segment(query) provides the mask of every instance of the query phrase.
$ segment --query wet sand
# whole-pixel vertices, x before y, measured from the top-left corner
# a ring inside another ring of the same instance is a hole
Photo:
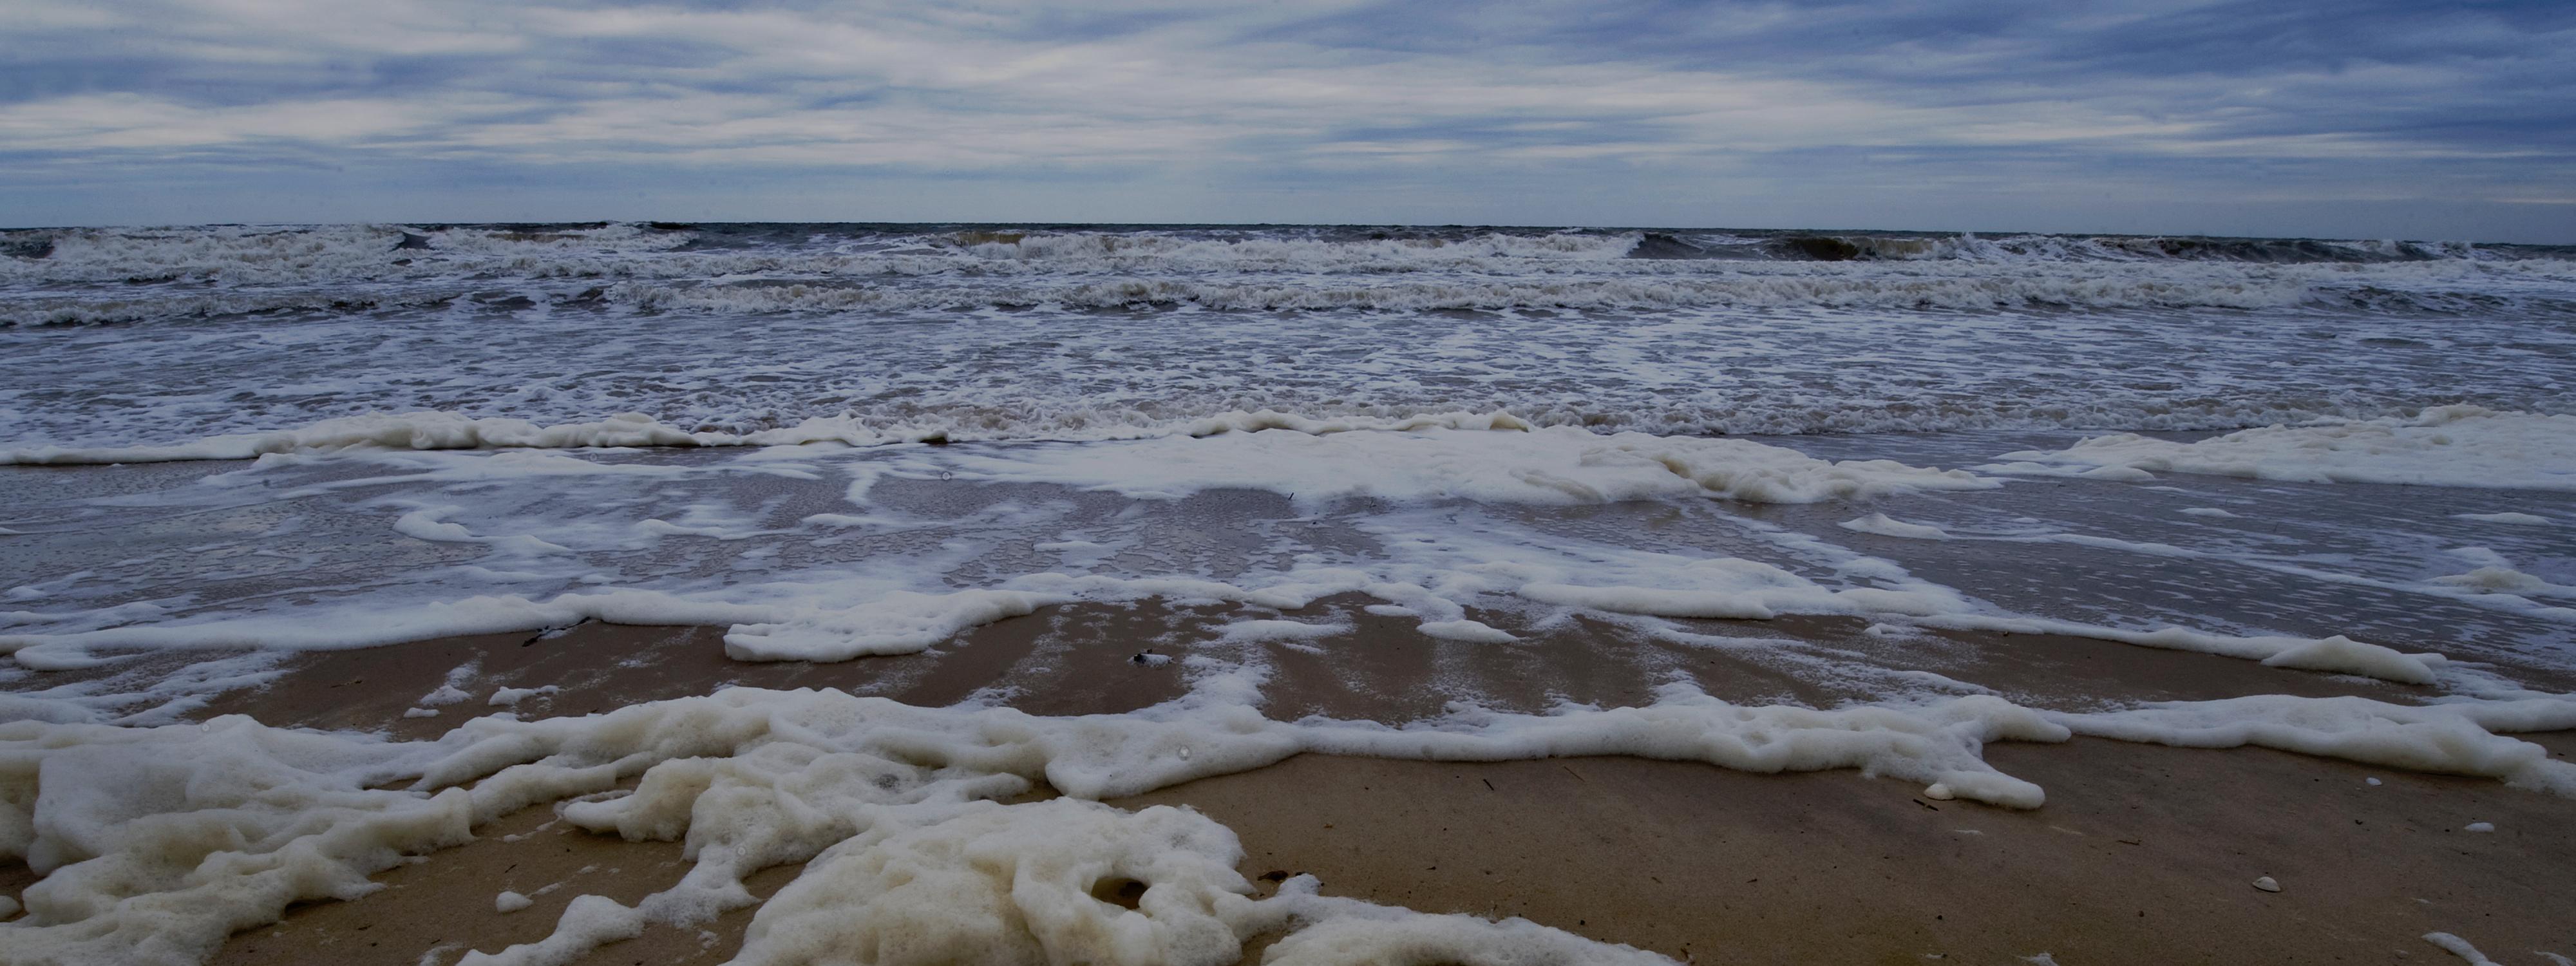
[[[474,664],[477,691],[555,685],[560,693],[528,697],[514,709],[528,717],[589,714],[636,703],[710,693],[723,687],[833,688],[931,707],[987,698],[1038,715],[1123,713],[1178,697],[1186,690],[1182,663],[1143,667],[1131,659],[1145,651],[1181,659],[1196,654],[1266,664],[1265,711],[1281,721],[1312,715],[1397,722],[1437,716],[1456,700],[1509,711],[1540,712],[1565,703],[1612,706],[1650,704],[1658,685],[1680,676],[1712,696],[1738,703],[1797,703],[1821,707],[1876,696],[1883,683],[1807,675],[1819,657],[1928,671],[2041,707],[2077,710],[2116,700],[2201,700],[2259,694],[2354,695],[2403,702],[2432,691],[2368,679],[2276,669],[2243,660],[2060,635],[1928,630],[1894,638],[1869,634],[1866,620],[1820,617],[1685,622],[1726,644],[1681,645],[1587,618],[1507,645],[1445,641],[1418,634],[1413,619],[1366,614],[1367,598],[1347,594],[1288,614],[1255,607],[1182,607],[1153,602],[1062,606],[972,629],[924,653],[832,663],[734,661],[723,656],[723,628],[584,624],[555,636],[518,633],[453,637],[378,648],[294,653],[283,659],[284,676],[265,688],[225,693],[190,717],[245,713],[264,723],[435,737],[463,718],[501,710],[474,703],[444,707],[436,718],[406,718],[402,713],[462,665]],[[1215,629],[1232,620],[1282,617],[1317,623],[1348,623],[1350,632],[1292,645],[1218,643]],[[1509,628],[1501,614],[1474,614]]]
[[[2576,896],[2562,887],[2576,860],[2576,802],[2475,779],[2417,775],[2255,749],[2202,751],[2081,739],[2062,745],[2004,744],[1986,750],[1991,763],[2049,789],[2049,804],[2031,813],[1923,799],[1914,785],[1846,772],[1756,776],[1695,764],[1606,757],[1460,765],[1303,755],[1258,771],[1200,780],[1116,804],[1189,804],[1237,831],[1247,852],[1241,870],[1265,890],[1279,873],[1315,873],[1326,891],[1429,911],[1514,916],[1699,962],[2014,962],[2046,951],[2059,962],[2443,962],[2421,933],[2453,931],[2508,963],[2534,949],[2576,953]],[[1865,633],[1868,622],[1820,618],[1698,623],[1741,646],[1679,646],[1587,621],[1510,646],[1437,642],[1338,598],[1291,616],[1351,621],[1350,640],[1321,640],[1322,650],[1212,643],[1214,625],[1255,614],[1227,608],[1073,605],[989,625],[919,655],[825,664],[735,662],[722,657],[721,629],[584,625],[557,636],[487,635],[287,657],[276,683],[219,698],[197,715],[247,713],[265,722],[431,737],[493,707],[453,705],[433,719],[402,715],[460,664],[477,663],[473,689],[561,685],[518,706],[524,716],[581,714],[733,686],[838,688],[928,705],[987,696],[1040,715],[1130,711],[1183,693],[1183,665],[1137,666],[1137,651],[1260,658],[1270,666],[1269,714],[1405,719],[1436,713],[1452,695],[1475,694],[1489,706],[1538,711],[1558,702],[1643,704],[1658,681],[1678,673],[1727,700],[1831,704],[1858,693],[1798,677],[1800,654],[1862,650],[2041,706],[2082,706],[2104,697],[2195,699],[2260,693],[2357,694],[2404,702],[2415,688],[2077,638],[1945,632],[1890,639]],[[299,905],[284,923],[235,935],[217,963],[410,963],[541,939],[573,896],[593,892],[628,902],[675,882],[686,868],[678,843],[633,843],[568,829],[541,805],[477,829],[478,841],[378,875],[386,890],[353,902]],[[581,960],[593,964],[721,962],[736,950],[753,910],[739,910],[697,931],[658,926]],[[503,915],[492,904],[504,888],[532,896],[531,908]],[[751,881],[762,897],[795,878],[786,866]],[[33,878],[21,864],[0,871],[0,886],[13,895]],[[2531,736],[2567,758],[2573,732]],[[2258,892],[2249,883],[2268,874],[2283,891]],[[2473,820],[2496,824],[2490,835],[2460,831]]]

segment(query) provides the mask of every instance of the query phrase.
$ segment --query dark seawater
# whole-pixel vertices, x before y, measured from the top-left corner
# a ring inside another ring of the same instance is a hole
[[[1213,414],[1268,409],[1317,418],[1505,410],[1533,422],[1675,434],[2240,427],[2329,416],[2374,418],[2457,401],[2517,411],[2567,412],[2576,375],[2576,254],[2562,247],[2322,240],[1679,230],[1152,226],[606,224],[23,229],[0,234],[0,342],[19,377],[0,385],[1,447],[162,445],[369,413],[433,411],[561,424],[636,412],[681,429],[750,432],[827,418],[905,438],[935,432],[961,439],[1074,439],[1152,433]]]

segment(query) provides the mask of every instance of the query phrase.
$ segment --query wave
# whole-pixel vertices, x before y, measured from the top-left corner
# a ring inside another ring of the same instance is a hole
[[[601,224],[560,226],[453,226],[357,225],[135,229],[29,229],[0,231],[0,280],[71,282],[209,281],[267,283],[453,274],[608,274],[623,271],[705,276],[738,272],[888,268],[1009,270],[1010,264],[1094,268],[1145,265],[1238,269],[1267,266],[1303,270],[1400,270],[1407,266],[1642,261],[2162,261],[2279,264],[2366,264],[2453,261],[2576,261],[2576,247],[2383,240],[2263,239],[2153,236],[1591,229],[1132,228],[1096,229],[918,226]]]
[[[186,318],[213,318],[299,313],[343,314],[388,309],[431,309],[472,298],[463,291],[427,292],[360,291],[225,292],[143,295],[112,298],[32,297],[17,300],[0,310],[0,325],[29,327],[115,324]],[[487,304],[502,308],[528,307],[536,300],[514,295],[482,300]]]
[[[1949,310],[2317,307],[2379,313],[2576,313],[2576,262],[2525,246],[2241,239],[1469,229],[1371,230],[1341,228],[1056,230],[903,226],[710,226],[614,223],[566,226],[358,226],[0,231],[0,326],[46,326],[287,313],[338,314],[387,308],[591,306],[654,312],[836,312],[1058,307],[1072,309],[1194,308],[1247,311],[1616,310],[1779,308]]]
[[[1741,250],[1781,259],[1819,261],[2169,261],[2277,264],[2377,264],[2395,262],[2540,260],[2576,260],[2576,248],[2562,246],[2485,245],[2462,242],[2241,238],[2190,236],[2089,236],[2034,234],[1981,235],[1780,233],[1776,235],[1732,238],[1728,245],[1700,249],[1713,257]]]
[[[2367,483],[2539,490],[2576,490],[2576,416],[2502,413],[2467,404],[2429,408],[2412,418],[2379,418],[2294,427],[2275,425],[2187,443],[2122,434],[2092,438],[2064,450],[2005,453],[2002,460],[2322,483]]]
[[[1359,285],[1219,280],[1129,278],[1069,285],[1024,285],[995,288],[905,287],[858,284],[665,285],[620,282],[603,293],[609,301],[641,308],[755,313],[895,309],[1059,307],[1083,309],[1190,306],[1218,310],[1661,310],[1706,307],[1800,307],[1970,310],[2027,307],[2131,308],[2174,307],[2272,308],[2298,305],[2311,297],[2308,285],[2292,280],[2181,281],[2164,279],[1989,277],[1848,277],[1805,275],[1751,275],[1719,278],[1626,278],[1549,281],[1456,279]]]
[[[1333,284],[1330,279],[1125,278],[974,285],[844,278],[727,281],[574,279],[568,283],[356,285],[331,289],[123,291],[101,296],[29,295],[0,306],[0,327],[87,325],[278,314],[335,316],[380,310],[576,310],[724,314],[968,311],[999,309],[1380,312],[1549,310],[1649,312],[1734,309],[1923,310],[2327,309],[2379,314],[2576,316],[2576,291],[2480,290],[2458,281],[2380,279],[2377,285],[2331,276],[2263,275],[2176,277],[2010,272],[1952,275],[1751,274],[1548,279],[1452,278]]]
[[[377,414],[326,420],[295,429],[215,436],[173,445],[80,448],[53,446],[0,451],[0,464],[62,465],[252,459],[266,455],[361,448],[405,450],[772,446],[823,443],[866,446],[903,442],[949,442],[958,426],[888,424],[851,416],[813,417],[795,425],[743,432],[682,429],[639,413],[624,413],[596,421],[542,425],[526,420],[431,411],[402,414]],[[1533,426],[1507,413],[1445,413],[1403,417],[1316,418],[1272,411],[1235,412],[1158,424],[1094,426],[1089,432],[1048,434],[1037,438],[1106,440],[1176,435],[1199,436],[1278,429],[1316,435],[1365,430],[1406,431],[1423,429],[1528,430]]]
[[[2500,277],[2358,276],[2335,272],[2152,274],[2030,271],[1860,274],[1792,270],[1565,278],[1501,277],[1379,278],[1250,276],[1116,277],[1089,279],[754,278],[737,280],[563,278],[279,288],[127,288],[95,293],[28,293],[0,306],[0,326],[53,326],[299,313],[332,315],[383,309],[475,308],[497,310],[580,308],[739,314],[1054,308],[1071,310],[1191,308],[1232,311],[1358,311],[1519,310],[1652,311],[1765,308],[1940,310],[2219,308],[2249,310],[2309,307],[2376,313],[2576,315],[2576,290]]]
[[[438,411],[336,417],[286,429],[219,434],[171,444],[39,445],[0,450],[0,465],[77,465],[253,459],[274,454],[323,453],[349,449],[440,450],[745,447],[818,444],[869,446],[914,443],[1114,441],[1284,430],[1310,435],[1452,429],[1507,431],[1576,428],[1599,434],[1635,433],[1672,438],[1910,432],[2077,430],[2192,431],[2301,424],[2352,425],[2454,411],[2475,411],[2515,425],[2556,426],[2576,416],[2538,412],[2493,412],[2476,406],[2412,407],[2320,399],[2095,404],[2050,408],[1998,405],[1783,407],[1734,411],[1611,412],[1543,405],[1478,412],[1384,406],[1285,412],[1273,409],[1178,412],[1080,405],[986,405],[910,407],[867,412],[847,411],[756,423],[678,425],[639,412],[561,422]]]

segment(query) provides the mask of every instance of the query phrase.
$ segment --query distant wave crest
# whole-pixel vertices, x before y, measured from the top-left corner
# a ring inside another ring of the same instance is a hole
[[[1943,310],[2318,307],[2379,313],[2576,312],[2576,262],[2562,249],[2444,243],[2102,236],[1453,229],[1032,229],[896,226],[706,226],[615,223],[567,226],[356,226],[26,230],[0,234],[0,325],[35,326],[278,314],[293,316],[403,310],[500,312],[573,308],[738,313],[1058,307],[1073,309],[1189,308],[1248,311],[1595,310],[1803,307]]]

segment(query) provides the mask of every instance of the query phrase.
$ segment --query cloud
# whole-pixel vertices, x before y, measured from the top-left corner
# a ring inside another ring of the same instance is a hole
[[[2524,233],[2576,175],[2576,16],[2564,4],[2238,3],[1909,3],[1080,4],[599,4],[595,3],[17,0],[0,15],[0,160],[30,178],[0,192],[0,222],[311,218],[661,216],[654,203],[774,217],[764,204],[837,217],[1373,220],[1372,215],[1449,220],[1822,224],[2089,230],[2075,219],[2158,222],[2151,230],[2309,231],[2370,226],[2302,214],[2268,228],[2206,217],[2238,203],[2329,211],[2350,200],[2453,206],[2450,234]],[[279,168],[329,171],[328,203],[288,192]],[[187,206],[127,188],[187,184]],[[1000,198],[1025,207],[1018,216],[984,210]]]

